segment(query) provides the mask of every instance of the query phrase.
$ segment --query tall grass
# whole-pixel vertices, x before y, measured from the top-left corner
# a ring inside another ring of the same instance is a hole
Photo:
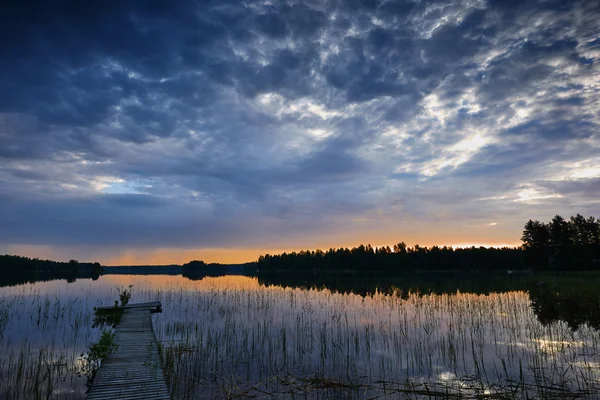
[[[600,391],[599,372],[600,353],[598,332],[584,325],[574,333],[564,322],[541,326],[531,309],[527,292],[497,293],[486,295],[460,293],[436,295],[421,295],[417,293],[363,296],[334,293],[327,290],[305,290],[277,287],[239,286],[223,287],[223,281],[209,279],[195,290],[164,293],[164,313],[155,320],[155,330],[162,345],[167,377],[173,392],[181,398],[193,398],[201,393],[219,397],[255,396],[294,397],[396,397],[401,393],[403,397],[444,396],[477,397],[542,398],[595,397]]]
[[[82,364],[81,353],[100,337],[100,328],[92,328],[94,306],[110,304],[117,294],[117,288],[113,286],[102,288],[97,287],[91,280],[84,280],[72,284],[58,281],[24,285],[0,289],[0,399],[85,399],[85,390],[86,376],[80,376]]]

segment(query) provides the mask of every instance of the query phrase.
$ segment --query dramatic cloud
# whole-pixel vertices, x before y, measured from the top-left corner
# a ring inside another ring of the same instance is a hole
[[[597,215],[600,208],[600,68],[599,4],[591,1],[398,1],[218,1],[76,2],[44,1],[5,7],[0,22],[0,250],[41,248],[68,259],[72,254],[116,260],[111,254],[133,250],[172,249],[281,249],[405,241],[412,243],[518,243],[522,226],[528,218],[550,219],[555,213]]]

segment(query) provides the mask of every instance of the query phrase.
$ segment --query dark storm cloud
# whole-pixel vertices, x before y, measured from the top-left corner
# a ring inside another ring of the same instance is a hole
[[[57,1],[24,2],[7,5],[0,19],[0,211],[0,243],[123,246],[217,246],[224,241],[270,241],[294,233],[311,235],[343,229],[354,216],[369,215],[373,220],[364,229],[375,229],[409,214],[428,221],[440,219],[440,207],[456,218],[469,218],[469,209],[477,220],[496,210],[481,198],[504,198],[503,213],[534,198],[561,199],[557,207],[590,199],[598,163],[599,85],[598,5],[584,1],[382,1],[304,1],[260,2],[218,1],[75,2]]]

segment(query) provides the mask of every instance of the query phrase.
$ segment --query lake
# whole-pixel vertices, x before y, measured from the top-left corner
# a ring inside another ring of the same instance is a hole
[[[181,399],[206,398],[513,398],[600,398],[600,295],[597,290],[600,274],[583,273],[563,275],[549,274],[508,275],[427,273],[396,278],[337,275],[297,276],[286,274],[253,277],[238,275],[190,279],[177,275],[104,275],[97,279],[57,280],[0,287],[0,399],[82,399],[86,398],[85,354],[91,344],[99,339],[101,328],[93,328],[93,307],[112,305],[118,296],[118,289],[133,285],[131,302],[162,301],[163,312],[152,316],[155,333],[161,348],[164,370],[171,392]]]

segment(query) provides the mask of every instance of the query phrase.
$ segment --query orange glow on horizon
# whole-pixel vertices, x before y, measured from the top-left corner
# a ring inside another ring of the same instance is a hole
[[[121,258],[110,258],[108,262],[103,265],[160,265],[181,264],[186,263],[192,260],[202,260],[209,263],[236,264],[257,261],[261,255],[269,254],[274,255],[276,254],[296,252],[303,250],[309,250],[313,251],[319,249],[325,251],[331,248],[346,247],[350,248],[359,246],[361,244],[368,244],[365,242],[347,246],[335,246],[306,248],[274,249],[190,249],[185,250],[169,249],[163,249],[154,251],[151,255],[147,254],[141,254],[136,251],[129,251]],[[522,243],[503,243],[493,244],[477,242],[464,243],[462,243],[446,245],[453,248],[478,247],[518,247]],[[393,246],[397,242],[389,244],[371,245],[374,247]],[[431,247],[437,244],[426,244],[418,243],[421,246]],[[407,244],[410,248],[415,245]],[[445,246],[444,245],[437,245],[441,247]]]
[[[81,261],[97,261],[104,265],[112,266],[129,265],[179,265],[194,260],[202,260],[208,263],[234,264],[257,261],[260,255],[307,250],[313,250],[320,249],[325,251],[331,248],[351,248],[363,244],[370,244],[374,247],[391,246],[403,241],[410,247],[417,245],[430,247],[436,245],[441,247],[445,245],[456,248],[476,246],[493,247],[517,247],[521,245],[520,241],[511,241],[504,238],[491,238],[487,239],[480,237],[465,237],[452,241],[432,240],[434,239],[409,241],[400,239],[396,240],[356,240],[332,243],[322,246],[311,243],[305,243],[305,245],[265,248],[212,248],[186,249],[168,248],[146,249],[94,249],[60,248],[48,246],[22,246],[16,245],[0,250],[0,254],[14,254],[33,258],[50,259],[60,261],[67,261],[71,259],[77,259]]]

